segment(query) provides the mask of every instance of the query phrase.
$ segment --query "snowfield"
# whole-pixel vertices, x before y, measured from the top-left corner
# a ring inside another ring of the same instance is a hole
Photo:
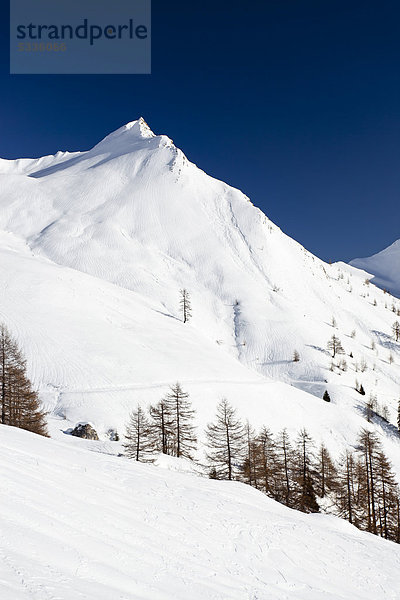
[[[98,442],[81,442],[79,449],[73,444],[44,439],[24,431],[0,426],[1,511],[0,516],[0,597],[6,600],[170,600],[341,600],[398,600],[398,575],[400,567],[400,549],[397,545],[357,530],[344,521],[324,515],[304,515],[280,505],[248,486],[233,482],[213,481],[90,451]]]

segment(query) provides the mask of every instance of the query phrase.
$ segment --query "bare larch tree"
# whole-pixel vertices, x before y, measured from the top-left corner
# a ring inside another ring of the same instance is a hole
[[[210,466],[216,474],[217,478],[232,480],[236,472],[241,469],[246,449],[245,432],[243,425],[236,414],[236,410],[230,405],[225,398],[218,405],[215,423],[209,423],[206,429],[207,445],[209,449],[207,457]]]
[[[154,458],[152,456],[155,450],[155,446],[153,442],[152,430],[148,418],[146,414],[140,405],[138,405],[136,410],[132,411],[126,430],[125,437],[127,441],[124,445],[126,455],[130,458],[140,462],[153,462]]]
[[[180,290],[180,297],[181,295],[180,304],[183,321],[185,323],[190,319],[192,315],[191,308],[190,293],[184,288]]]
[[[178,457],[185,457],[191,459],[194,451],[196,447],[197,439],[195,432],[195,428],[193,424],[195,412],[189,400],[189,394],[183,391],[179,382],[170,387],[170,391],[167,394],[164,401],[171,419],[171,427],[174,433],[175,445],[173,454]]]

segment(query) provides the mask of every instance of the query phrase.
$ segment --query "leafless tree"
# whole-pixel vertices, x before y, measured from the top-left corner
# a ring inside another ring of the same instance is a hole
[[[185,323],[190,319],[192,315],[191,308],[190,293],[184,288],[180,290],[180,297],[181,295],[180,304],[183,321]]]
[[[127,441],[124,445],[125,453],[129,458],[142,462],[153,462],[153,455],[156,448],[154,444],[151,426],[146,414],[140,405],[138,405],[136,410],[132,411],[126,430],[125,436]]]
[[[337,354],[344,354],[344,350],[340,341],[338,337],[334,335],[332,335],[332,336],[328,342],[327,346],[328,348],[332,353],[332,359],[333,357],[334,359]]]
[[[246,448],[245,441],[245,432],[243,424],[237,416],[236,411],[225,398],[218,404],[216,418],[214,422],[207,425],[206,433],[208,450],[207,457],[210,467],[215,469],[218,478],[232,480],[242,465],[244,458]]]
[[[195,428],[193,424],[195,412],[192,408],[189,399],[189,394],[183,391],[179,382],[172,386],[166,396],[164,401],[171,419],[171,427],[174,433],[175,445],[173,454],[178,457],[192,458],[192,454],[196,447],[197,439],[195,432]]]

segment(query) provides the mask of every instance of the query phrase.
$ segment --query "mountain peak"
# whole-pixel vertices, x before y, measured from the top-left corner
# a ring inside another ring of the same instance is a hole
[[[156,137],[142,116],[138,119],[127,123],[111,133],[104,138],[92,148],[98,150],[109,149],[114,147],[137,142],[138,141]]]
[[[120,135],[126,133],[124,132],[129,132],[139,136],[143,138],[150,138],[155,137],[155,135],[143,117],[140,117],[139,119],[129,122],[109,135],[119,134]]]

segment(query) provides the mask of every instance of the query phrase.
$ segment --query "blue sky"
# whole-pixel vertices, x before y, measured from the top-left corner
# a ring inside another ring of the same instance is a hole
[[[111,76],[42,76],[8,75],[8,12],[2,3],[0,73],[0,156],[6,158],[52,154],[59,150],[85,150],[124,123],[143,115],[155,133],[167,133],[191,160],[210,174],[243,190],[273,221],[310,250],[326,260],[344,260],[372,254],[400,237],[400,6],[398,2],[280,0],[176,2],[153,0],[152,21],[152,74]]]

